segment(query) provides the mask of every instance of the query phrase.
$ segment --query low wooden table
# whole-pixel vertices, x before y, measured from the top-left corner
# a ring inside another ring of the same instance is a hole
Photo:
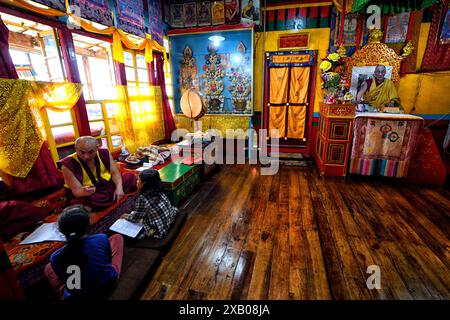
[[[175,161],[158,170],[159,171],[161,180],[164,188],[172,204],[176,207],[180,202],[180,201],[189,196],[197,185],[201,183],[202,174],[201,165],[194,164],[189,166]]]

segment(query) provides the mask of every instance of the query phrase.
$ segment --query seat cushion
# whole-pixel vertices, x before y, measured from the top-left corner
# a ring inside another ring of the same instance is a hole
[[[183,226],[187,216],[187,213],[182,209],[178,214],[170,229],[166,235],[163,239],[152,238],[146,239],[141,239],[130,243],[129,246],[140,248],[154,249],[159,250],[165,252],[171,245],[177,236],[182,227]]]
[[[45,219],[50,214],[51,210],[49,207],[34,207],[29,203],[21,201],[0,201],[0,237],[4,243],[20,232],[29,231],[30,228],[35,228],[37,223]]]
[[[139,298],[139,295],[159,263],[162,255],[160,251],[140,248],[125,247],[124,250],[122,268],[118,284],[110,296],[108,300],[129,300],[135,298]]]

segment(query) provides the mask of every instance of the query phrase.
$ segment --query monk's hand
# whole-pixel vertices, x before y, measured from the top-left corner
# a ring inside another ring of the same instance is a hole
[[[116,188],[114,195],[114,199],[115,201],[119,201],[120,199],[124,197],[124,193],[122,189],[123,188]]]
[[[95,193],[96,189],[95,186],[91,185],[87,186],[84,186],[82,187],[84,195],[87,196],[89,196]]]

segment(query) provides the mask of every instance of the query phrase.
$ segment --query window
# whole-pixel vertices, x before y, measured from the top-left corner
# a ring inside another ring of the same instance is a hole
[[[143,87],[148,86],[150,81],[149,75],[149,71],[147,62],[145,61],[145,57],[143,53],[137,53],[133,51],[124,51],[124,60],[127,83],[129,88]],[[134,90],[131,91],[134,92]]]
[[[172,78],[172,73],[170,67],[170,63],[165,63],[164,66],[165,83],[166,91],[171,109],[173,114],[174,112],[174,97],[173,99],[174,92]],[[167,38],[164,38],[164,43],[163,43],[166,50],[166,52],[170,52],[169,49],[169,43]],[[165,70],[167,64],[169,70]]]
[[[83,93],[86,100],[86,106],[91,133],[95,137],[100,140],[100,145],[107,147],[111,152],[120,149],[122,145],[122,140],[118,132],[117,126],[113,117],[113,110],[111,97],[115,96],[115,92],[116,80],[114,70],[112,56],[111,44],[107,42],[84,36],[73,34],[73,36],[80,79],[84,86]]]
[[[10,54],[17,71],[20,79],[40,81],[57,82],[62,82],[66,80],[65,72],[59,46],[59,41],[55,30],[49,26],[24,19],[15,16],[2,13],[2,19],[10,31],[9,43],[10,49]],[[55,112],[50,110],[43,109],[41,113],[43,127],[40,128],[45,135],[53,158],[57,161],[73,151],[73,149],[68,148],[73,142],[78,135],[78,130],[74,111]]]

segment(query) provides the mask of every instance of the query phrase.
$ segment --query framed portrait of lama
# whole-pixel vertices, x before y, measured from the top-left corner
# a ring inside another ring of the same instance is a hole
[[[197,14],[198,26],[207,26],[211,25],[211,2],[209,1],[201,1],[197,3]]]
[[[190,2],[188,3],[184,3],[183,5],[184,19],[184,26],[187,27],[192,27],[197,26],[197,12],[196,3],[194,2]]]
[[[405,43],[406,41],[408,30],[410,19],[410,12],[406,12],[394,15],[388,17],[387,25],[386,30],[386,38],[385,43],[393,44],[398,43]]]
[[[220,1],[213,1],[211,5],[212,23],[212,25],[218,25],[225,24],[225,10],[224,1],[222,0]]]

